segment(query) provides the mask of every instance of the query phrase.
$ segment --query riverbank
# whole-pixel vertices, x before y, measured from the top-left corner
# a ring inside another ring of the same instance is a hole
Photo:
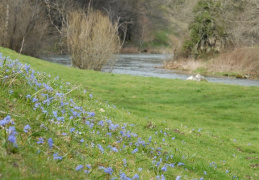
[[[207,60],[195,59],[185,59],[173,60],[169,62],[165,63],[164,68],[166,69],[177,70],[192,74],[195,73],[199,73],[203,75],[212,76],[223,77],[223,76],[247,79],[259,79],[259,47],[254,47],[252,48],[242,48],[236,49],[230,52],[220,54],[212,59]]]
[[[185,80],[191,75],[186,72],[173,70],[165,70],[164,68],[160,68],[164,65],[162,64],[173,56],[169,54],[157,54],[139,53],[137,54],[121,54],[116,56],[116,62],[112,68],[112,73],[117,74],[127,74],[135,76],[154,77],[172,79],[180,79]],[[238,85],[247,86],[259,86],[259,80],[241,79],[226,77],[222,77],[214,75],[215,76],[206,76],[207,82],[214,82],[221,83]],[[42,60],[43,59],[50,62],[61,64],[67,66],[71,66],[71,58],[67,55],[60,55],[58,56],[42,56]],[[110,72],[111,68],[109,66],[103,68],[102,72]]]
[[[126,47],[122,47],[120,51],[120,54],[135,54],[142,53],[146,54],[144,53],[155,54],[172,54],[173,52],[172,48],[168,47],[162,47],[164,46],[158,47],[144,47],[128,46],[124,46]]]
[[[143,179],[164,175],[166,179],[174,179],[178,176],[191,179],[204,177],[210,179],[254,178],[258,178],[257,159],[259,140],[259,111],[258,87],[250,87],[201,82],[192,82],[179,80],[132,76],[82,70],[51,63],[34,58],[18,54],[8,49],[0,48],[0,52],[12,59],[18,59],[23,63],[30,64],[31,68],[36,70],[35,75],[41,79],[36,83],[46,83],[54,87],[52,95],[63,93],[81,107],[86,108],[87,112],[94,112],[93,123],[94,130],[80,118],[74,121],[68,121],[69,117],[65,117],[66,126],[58,126],[50,122],[51,118],[44,118],[41,109],[33,110],[35,104],[30,100],[26,99],[29,93],[41,100],[46,92],[26,84],[28,78],[21,79],[14,75],[15,80],[10,79],[1,84],[0,100],[0,119],[4,118],[7,114],[11,114],[18,132],[17,136],[18,150],[14,153],[5,153],[5,141],[1,138],[1,146],[2,150],[0,165],[5,169],[0,169],[0,173],[5,177],[21,177],[25,178],[46,177],[53,177],[60,179],[65,177],[74,178],[87,178],[91,179],[119,177],[122,172],[131,177],[137,174]],[[122,140],[115,138],[120,136],[122,129],[108,132],[109,127],[105,120],[112,120],[113,123],[138,135],[129,137],[125,136]],[[60,102],[45,108],[54,119],[55,111],[60,111],[57,115],[61,116]],[[155,149],[151,152],[141,145],[143,140]],[[28,122],[32,127],[28,135],[22,130]],[[106,168],[111,167],[113,171],[111,176],[104,171],[101,167]],[[54,144],[53,149],[49,149],[48,140],[52,136]],[[37,143],[39,137],[45,137],[42,145]],[[78,165],[83,165],[85,172],[81,171]],[[13,71],[0,71],[5,74]],[[45,72],[45,74],[38,74],[37,71]],[[74,132],[69,127],[77,128]],[[100,121],[104,121],[104,129]],[[68,136],[61,135],[64,131]],[[111,148],[118,149],[115,153]],[[58,161],[59,156],[64,158]],[[87,165],[93,168],[88,169]],[[77,131],[86,133],[76,133]],[[108,133],[112,133],[110,138]],[[126,149],[122,149],[124,144]]]

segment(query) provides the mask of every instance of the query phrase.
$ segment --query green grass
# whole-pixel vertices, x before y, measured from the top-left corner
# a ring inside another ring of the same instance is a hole
[[[176,163],[181,162],[185,163],[185,168],[177,167],[164,172],[166,179],[174,179],[179,175],[184,179],[188,179],[204,177],[206,179],[232,179],[233,175],[246,179],[258,179],[259,175],[258,171],[259,137],[259,88],[201,82],[195,82],[167,79],[140,77],[82,70],[50,63],[34,58],[18,54],[8,49],[0,48],[0,52],[12,59],[18,59],[23,63],[30,64],[33,69],[50,74],[54,77],[59,76],[62,81],[56,83],[68,82],[81,87],[67,96],[73,99],[87,109],[96,112],[96,120],[100,120],[106,117],[119,124],[126,123],[136,125],[129,129],[136,133],[146,141],[151,136],[154,147],[162,147],[165,156],[171,153],[174,157],[172,161]],[[122,170],[127,174],[133,176],[137,171],[138,167],[144,168],[139,174],[142,179],[149,179],[163,173],[152,167],[152,158],[148,153],[132,155],[130,149],[123,153],[115,154],[106,154],[102,158],[98,150],[89,152],[83,150],[78,141],[78,137],[71,137],[69,145],[56,138],[55,142],[63,154],[68,154],[64,160],[56,162],[52,158],[52,152],[46,147],[42,148],[43,154],[35,155],[39,148],[35,142],[39,136],[56,137],[57,133],[47,131],[29,135],[22,133],[22,129],[28,122],[37,129],[42,120],[42,116],[31,108],[31,103],[26,103],[25,95],[29,92],[34,92],[26,85],[18,81],[14,89],[14,94],[10,94],[7,84],[1,86],[0,99],[0,120],[5,117],[7,113],[19,121],[17,125],[21,138],[16,140],[22,142],[16,153],[11,153],[10,149],[5,151],[5,138],[1,137],[0,167],[6,167],[0,170],[0,176],[9,179],[16,177],[23,177],[27,179],[53,177],[53,179],[66,179],[87,177],[91,179],[98,179],[111,178],[103,175],[99,169],[87,176],[83,173],[75,172],[75,167],[81,163],[90,163],[92,166],[102,164],[113,167],[114,173],[118,175],[121,168],[123,159],[127,159],[129,166]],[[100,139],[93,140],[101,144],[115,144],[115,139],[110,140],[105,136]],[[57,131],[69,131],[63,127],[58,127]],[[46,78],[43,81],[50,82],[55,80]],[[55,86],[55,91],[61,91],[59,86]],[[86,89],[88,94],[83,94],[81,89]],[[84,158],[77,157],[78,150]],[[88,98],[89,93],[93,94],[93,99]],[[97,138],[92,135],[87,141],[92,142],[91,138]],[[99,112],[102,107],[106,112]],[[81,138],[87,138],[87,133]],[[111,108],[114,104],[117,108]],[[207,175],[203,174],[205,170]],[[52,128],[51,124],[47,124]]]

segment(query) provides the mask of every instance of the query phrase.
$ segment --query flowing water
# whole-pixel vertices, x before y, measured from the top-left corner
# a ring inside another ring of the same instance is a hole
[[[155,54],[122,54],[117,56],[118,60],[114,65],[112,73],[122,74],[126,74],[138,76],[153,77],[173,79],[181,79],[185,80],[191,75],[184,74],[180,74],[172,70],[166,70],[158,67],[163,66],[163,62],[169,60],[171,55]],[[230,84],[240,85],[247,86],[259,86],[259,80],[239,79],[231,78],[223,77],[225,78],[211,77],[204,77],[209,81],[207,82],[212,82]],[[56,56],[43,56],[42,59],[52,62],[61,64],[71,66],[70,56],[66,55],[60,55]],[[104,68],[103,72],[108,72],[109,70],[108,68]]]

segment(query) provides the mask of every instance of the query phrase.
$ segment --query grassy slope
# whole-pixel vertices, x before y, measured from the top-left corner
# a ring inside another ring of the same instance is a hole
[[[191,172],[185,173],[190,177],[197,175],[204,176],[203,171],[207,172],[206,176],[212,179],[226,179],[231,178],[233,174],[247,178],[249,177],[258,178],[258,173],[256,168],[252,168],[251,165],[258,164],[259,144],[259,110],[259,89],[256,87],[248,87],[225,85],[221,84],[189,82],[185,81],[154,78],[147,78],[123,75],[109,74],[98,72],[78,70],[74,68],[57,65],[25,56],[19,56],[14,52],[0,47],[0,52],[12,59],[18,58],[21,62],[30,64],[34,69],[52,74],[72,83],[80,84],[96,97],[115,105],[120,109],[131,112],[132,116],[122,118],[127,114],[120,110],[116,111],[114,115],[111,113],[117,121],[128,121],[137,125],[136,131],[144,137],[148,137],[156,132],[162,130],[167,132],[176,137],[176,141],[168,141],[166,147],[170,150],[174,150],[176,158],[180,159],[184,155],[188,169],[196,167]],[[218,167],[215,170],[208,165],[213,162],[216,162]],[[158,142],[162,140],[163,136],[161,134],[155,137]],[[1,102],[1,108],[6,107],[2,100]],[[230,171],[230,175],[225,173],[226,169]],[[5,98],[7,104],[9,100]]]

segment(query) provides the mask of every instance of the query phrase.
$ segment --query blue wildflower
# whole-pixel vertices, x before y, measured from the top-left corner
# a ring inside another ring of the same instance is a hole
[[[229,170],[226,170],[226,173],[229,173]]]
[[[114,152],[118,152],[118,149],[116,147],[112,147],[111,150]]]
[[[150,143],[152,139],[151,135],[148,140]]]
[[[10,142],[14,144],[16,144],[16,140],[15,133],[13,133],[9,135],[8,140]]]
[[[52,111],[54,117],[57,118],[57,111]]]
[[[94,124],[92,123],[90,123],[89,127],[92,128],[93,128]]]
[[[104,121],[99,121],[98,125],[103,126],[104,126]]]
[[[75,130],[75,128],[70,128],[70,133],[74,132]]]
[[[127,174],[123,173],[120,173],[120,179],[123,180],[129,180],[130,178],[125,175]]]
[[[62,156],[58,156],[58,153],[54,153],[53,155],[53,159],[56,160],[62,160],[63,157]]]
[[[28,133],[31,128],[29,124],[27,124],[24,128],[24,132]]]
[[[10,122],[11,122],[11,118],[8,114],[4,119],[0,120],[0,126],[4,126]]]
[[[181,176],[177,176],[175,180],[181,180]]]
[[[161,175],[161,177],[159,176],[156,177],[157,180],[165,180],[165,179],[164,175]]]
[[[14,144],[15,146],[16,142],[16,139],[15,134],[17,134],[17,133],[14,126],[11,126],[11,128],[10,126],[8,130],[9,134],[8,141]]]
[[[137,148],[133,150],[132,153],[133,154],[135,154],[138,150],[138,148]]]
[[[44,138],[40,137],[38,140],[37,144],[43,144],[44,140]]]
[[[162,163],[160,162],[161,161],[157,162],[156,166],[158,166]]]
[[[17,133],[15,128],[16,127],[13,126],[9,127],[9,129],[7,129],[10,135],[11,134],[16,134]]]
[[[110,167],[106,168],[104,170],[105,173],[112,175],[113,169]]]
[[[160,169],[163,171],[167,171],[167,167],[165,166]]]
[[[132,179],[134,180],[135,179],[139,180],[139,175],[137,174],[135,174]]]
[[[168,165],[172,168],[174,168],[175,164],[176,163],[173,163]]]
[[[33,98],[32,101],[33,102],[37,102],[39,100],[37,98]]]
[[[27,99],[31,97],[31,95],[29,93],[26,97]]]
[[[28,72],[30,69],[30,65],[25,64],[24,68],[25,68],[26,73],[28,74]]]
[[[84,170],[85,173],[89,174],[91,172],[88,170]]]
[[[180,162],[176,165],[179,166],[184,166],[185,164]]]
[[[44,83],[43,85],[46,90],[48,91],[52,91],[53,90],[52,87],[51,87]]]
[[[49,106],[51,102],[52,99],[50,98],[45,100],[44,99],[43,104],[47,104]]]
[[[95,115],[95,113],[93,112],[88,112],[88,117],[94,117]]]
[[[51,150],[53,146],[53,142],[52,138],[49,138],[48,141],[49,147]]]
[[[100,144],[98,144],[98,147],[101,152],[104,153],[104,150]]]
[[[42,103],[35,103],[34,107],[37,108],[39,108],[41,104]]]
[[[83,165],[79,165],[74,169],[77,171],[81,170],[84,166]]]

